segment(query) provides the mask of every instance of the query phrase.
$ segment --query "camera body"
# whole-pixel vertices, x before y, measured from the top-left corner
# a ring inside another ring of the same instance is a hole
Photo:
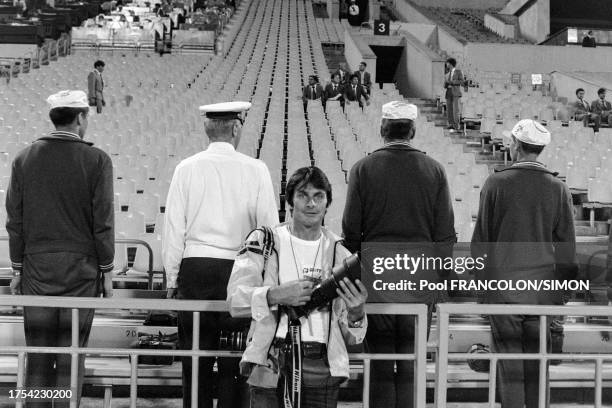
[[[340,288],[339,284],[343,279],[347,277],[353,282],[361,276],[361,264],[357,254],[353,254],[342,261],[340,265],[332,269],[330,277],[319,284],[314,290],[308,303],[303,306],[293,308],[298,318],[307,316],[313,311],[329,304],[338,296],[336,289]]]

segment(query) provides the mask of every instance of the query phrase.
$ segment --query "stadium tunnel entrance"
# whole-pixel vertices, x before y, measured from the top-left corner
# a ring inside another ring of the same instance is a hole
[[[376,56],[376,83],[396,83],[396,76],[404,50],[404,46],[370,46],[370,47]]]

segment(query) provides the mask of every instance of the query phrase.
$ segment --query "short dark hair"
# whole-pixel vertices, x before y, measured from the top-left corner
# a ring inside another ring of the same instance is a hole
[[[600,94],[606,93],[606,89],[604,88],[599,88],[597,92],[598,95],[602,95]]]
[[[106,66],[105,65],[104,61],[100,60],[98,60],[94,62],[94,68],[102,67]]]
[[[415,124],[413,120],[407,119],[395,119],[391,120],[387,119],[383,119],[381,126],[381,133],[382,137],[386,140],[410,140],[414,137],[415,133]]]
[[[50,119],[55,126],[65,126],[70,124],[74,122],[79,114],[83,113],[83,114],[87,115],[89,110],[88,108],[77,108],[63,107],[59,107],[50,110],[49,115]]]
[[[292,208],[294,204],[293,200],[295,191],[310,184],[315,188],[320,189],[325,191],[327,200],[327,207],[329,207],[332,201],[332,187],[325,173],[319,168],[315,166],[303,167],[294,172],[289,179],[286,186],[286,201]]]
[[[526,143],[517,139],[516,141],[523,152],[530,154],[533,154],[540,155],[544,148],[544,146]]]
[[[585,90],[583,88],[580,88],[576,89],[575,93],[576,95],[580,92],[584,92]]]
[[[448,58],[446,62],[447,62],[454,67],[456,67],[457,63],[456,59],[452,57],[451,57],[449,58]]]
[[[340,78],[340,74],[338,73],[334,73],[331,78],[332,80],[336,77]]]
[[[364,67],[367,67],[367,63],[364,61],[363,61],[359,63],[361,64],[359,65],[364,65]]]
[[[353,74],[350,76],[350,80],[351,82],[354,78],[359,79],[359,76],[355,74]]]

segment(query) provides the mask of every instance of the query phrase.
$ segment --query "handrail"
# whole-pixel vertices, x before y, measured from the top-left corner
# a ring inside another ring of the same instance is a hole
[[[36,296],[23,295],[19,296],[9,295],[0,295],[0,306],[37,306],[65,308],[72,308],[72,345],[67,347],[27,347],[21,346],[3,347],[0,354],[18,354],[17,388],[23,388],[24,384],[25,353],[58,353],[71,354],[71,389],[76,390],[78,382],[78,355],[90,354],[129,355],[131,368],[130,387],[130,408],[136,408],[138,372],[138,356],[143,355],[192,357],[192,404],[197,406],[198,396],[198,369],[197,358],[218,356],[231,357],[240,357],[241,351],[199,350],[200,312],[225,312],[229,310],[226,301],[179,300],[167,299],[162,301],[155,299],[111,298]],[[136,309],[193,311],[193,348],[189,350],[113,349],[79,347],[79,316],[78,309]],[[414,354],[386,354],[357,353],[349,354],[350,358],[363,360],[363,407],[369,408],[370,380],[370,365],[372,360],[414,360],[414,407],[425,408],[426,398],[427,305],[423,304],[366,304],[366,312],[370,314],[387,314],[416,315]],[[76,398],[71,398],[70,408],[77,408]],[[23,408],[23,401],[16,401],[16,408]]]
[[[547,351],[547,333],[548,327],[547,316],[572,315],[609,316],[612,312],[612,308],[603,306],[553,305],[491,304],[471,304],[443,303],[438,305],[438,329],[440,333],[448,333],[450,315],[455,314],[519,315],[540,316],[539,329],[539,353],[455,353],[449,354],[449,336],[440,336],[436,364],[435,377],[436,381],[434,407],[439,408],[445,408],[447,403],[448,360],[489,360],[489,403],[491,407],[495,407],[495,395],[497,376],[497,361],[502,360],[536,360],[540,361],[539,372],[539,407],[545,407],[547,382],[546,374],[548,369],[547,364],[550,359],[559,359],[559,354],[553,354]],[[568,360],[586,360],[595,361],[595,408],[602,408],[603,361],[612,361],[612,354],[595,354],[563,353],[562,358]]]
[[[148,289],[151,290],[153,289],[153,275],[155,271],[153,271],[153,266],[154,262],[153,257],[153,251],[149,244],[145,241],[138,239],[133,239],[115,238],[115,244],[131,244],[140,245],[144,246],[147,250],[149,255],[148,268],[147,272],[149,276]],[[10,237],[6,236],[0,236],[0,241],[8,241]]]

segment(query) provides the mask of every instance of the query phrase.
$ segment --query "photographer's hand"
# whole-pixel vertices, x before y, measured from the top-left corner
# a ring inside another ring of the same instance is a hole
[[[273,287],[268,290],[267,299],[270,306],[278,305],[299,306],[303,306],[310,300],[314,285],[313,281],[307,280],[296,280],[298,281],[289,282]]]
[[[339,284],[342,289],[336,289],[338,294],[344,301],[347,307],[349,321],[354,322],[363,319],[365,313],[364,310],[364,306],[368,296],[366,288],[359,279],[356,279],[354,285],[348,278],[344,278]]]

